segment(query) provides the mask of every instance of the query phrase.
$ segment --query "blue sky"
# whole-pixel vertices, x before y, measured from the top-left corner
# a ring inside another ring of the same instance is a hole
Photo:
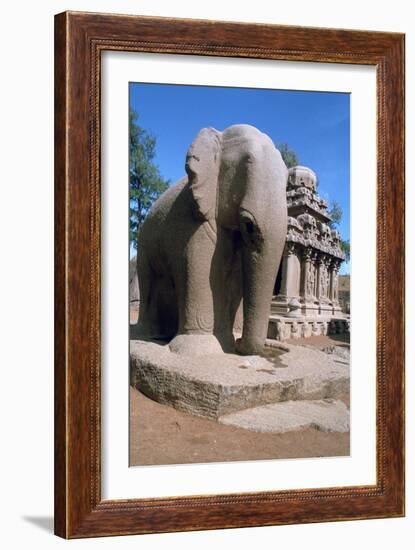
[[[343,239],[349,239],[350,227],[350,95],[345,93],[311,92],[220,87],[130,83],[130,105],[139,115],[139,125],[156,137],[156,162],[163,177],[174,183],[185,174],[184,166],[187,149],[201,128],[211,126],[221,131],[233,124],[245,123],[253,125],[270,136],[274,143],[286,142],[290,148],[295,150],[301,164],[312,168],[317,174],[319,182],[318,193],[331,203],[335,199],[344,211],[339,230]],[[348,273],[349,266],[343,265],[341,273]]]

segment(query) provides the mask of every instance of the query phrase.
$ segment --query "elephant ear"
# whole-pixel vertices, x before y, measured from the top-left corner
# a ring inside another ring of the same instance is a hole
[[[190,190],[192,195],[197,216],[204,220],[208,220],[214,218],[216,213],[216,200],[221,148],[221,133],[213,128],[204,128],[199,133],[189,148],[186,159],[186,170],[188,177]]]

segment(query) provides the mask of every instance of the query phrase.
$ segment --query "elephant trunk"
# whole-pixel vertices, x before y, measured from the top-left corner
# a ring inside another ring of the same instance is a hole
[[[247,211],[243,211],[241,217],[241,231],[245,245],[242,249],[243,306],[243,327],[242,338],[236,342],[237,352],[245,355],[262,353],[267,334],[272,296],[276,278],[284,247],[286,237],[287,217],[285,201],[281,199],[280,204],[274,202],[275,216],[268,216],[269,222],[267,226],[259,227],[254,216]]]

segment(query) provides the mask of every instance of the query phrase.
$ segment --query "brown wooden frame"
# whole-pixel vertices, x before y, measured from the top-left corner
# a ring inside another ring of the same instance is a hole
[[[55,16],[55,534],[66,538],[223,528],[402,516],[404,512],[404,34],[388,33],[114,15],[66,12]],[[374,65],[377,71],[377,453],[377,485],[239,494],[101,501],[100,460],[100,52],[114,50]]]

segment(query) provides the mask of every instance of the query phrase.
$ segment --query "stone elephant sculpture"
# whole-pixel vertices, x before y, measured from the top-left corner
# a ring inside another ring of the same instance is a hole
[[[202,353],[218,351],[254,354],[262,351],[266,336],[273,288],[285,243],[287,227],[286,185],[288,173],[281,155],[269,137],[252,126],[240,124],[232,126],[222,132],[209,128],[202,129],[189,148],[185,166],[187,175],[167,190],[152,206],[139,233],[137,266],[141,300],[136,337],[169,339],[171,351]],[[236,315],[242,300],[243,326],[241,338],[235,343],[233,329]]]

